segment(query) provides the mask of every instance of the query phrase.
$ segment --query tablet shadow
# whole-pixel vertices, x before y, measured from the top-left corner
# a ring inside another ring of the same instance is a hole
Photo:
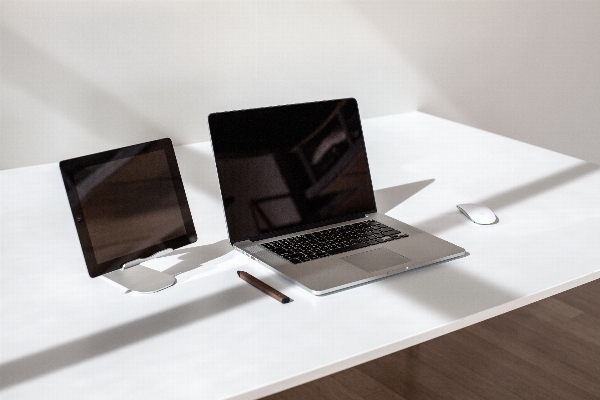
[[[175,276],[176,276],[200,267],[204,264],[230,253],[233,249],[228,240],[226,239],[211,244],[182,248],[170,253],[170,256],[178,254],[180,262],[162,272]]]

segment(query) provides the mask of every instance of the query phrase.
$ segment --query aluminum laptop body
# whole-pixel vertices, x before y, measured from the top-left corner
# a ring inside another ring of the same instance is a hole
[[[464,249],[404,223],[377,212],[357,103],[354,99],[336,100],[218,113],[208,116],[211,138],[230,241],[235,248],[315,295],[324,294],[420,267],[447,260],[466,254]],[[375,226],[377,235],[370,236],[358,248],[341,246],[343,251],[338,253],[318,238],[330,237],[338,232],[367,226]],[[280,255],[279,244],[293,241],[327,246],[324,251]]]

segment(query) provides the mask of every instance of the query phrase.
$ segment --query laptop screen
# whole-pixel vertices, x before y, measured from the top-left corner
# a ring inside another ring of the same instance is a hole
[[[247,239],[259,239],[357,217],[376,210],[375,201],[357,104],[354,98],[211,114],[209,124],[216,165],[231,243]]]

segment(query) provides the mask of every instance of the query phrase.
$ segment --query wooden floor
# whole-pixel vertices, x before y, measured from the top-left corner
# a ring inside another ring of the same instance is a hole
[[[600,279],[555,296],[424,343],[265,398],[270,400],[295,399],[538,399],[600,399]]]

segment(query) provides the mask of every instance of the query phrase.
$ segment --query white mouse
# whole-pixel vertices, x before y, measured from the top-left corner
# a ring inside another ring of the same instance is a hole
[[[475,223],[485,225],[489,224],[493,224],[497,219],[496,215],[487,207],[483,205],[479,204],[461,204],[456,206],[461,212]]]

